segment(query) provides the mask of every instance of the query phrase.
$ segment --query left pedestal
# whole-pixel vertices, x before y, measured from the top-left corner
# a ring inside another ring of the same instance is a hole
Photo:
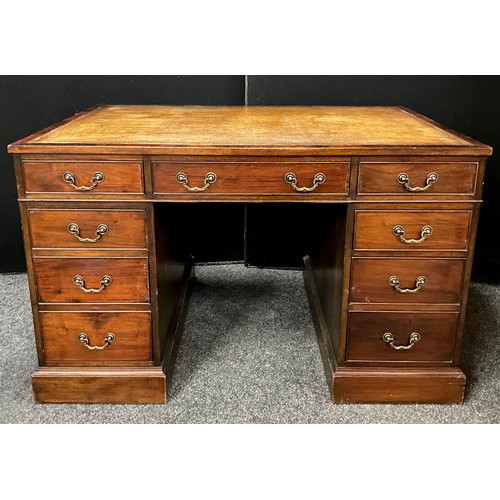
[[[166,376],[161,365],[161,346],[158,332],[154,214],[152,204],[144,203],[145,191],[143,160],[138,157],[103,158],[77,156],[69,158],[30,156],[16,156],[16,170],[39,365],[32,379],[35,401],[46,403],[166,403]]]

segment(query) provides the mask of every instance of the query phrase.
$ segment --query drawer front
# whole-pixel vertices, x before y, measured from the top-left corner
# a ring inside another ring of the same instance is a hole
[[[448,312],[444,313],[394,312],[379,311],[375,312],[356,311],[349,313],[349,332],[346,362],[402,362],[407,363],[432,362],[452,363],[458,319],[458,313]]]
[[[81,249],[96,248],[114,248],[141,249],[146,248],[146,233],[145,210],[44,210],[32,209],[28,211],[29,217],[29,226],[33,248],[76,248]]]
[[[151,318],[149,312],[41,312],[40,319],[45,353],[47,361],[72,361],[76,362],[95,361],[147,361],[152,359],[151,328]],[[96,346],[99,349],[88,349]]]
[[[401,251],[436,250],[466,250],[467,247],[472,210],[441,211],[421,210],[404,210],[400,211],[390,210],[356,210],[355,215],[355,223],[354,246],[355,250],[388,250]]]
[[[64,161],[30,161],[23,163],[24,177],[27,197],[34,197],[38,194],[50,194],[55,197],[90,198],[105,194],[144,194],[142,163],[135,161],[110,162]],[[84,190],[74,188],[88,188]],[[66,173],[71,173],[65,178]]]
[[[336,194],[347,195],[348,191],[349,162],[319,163],[250,163],[246,164],[236,163],[205,163],[207,164],[154,162],[154,194],[176,194],[183,195],[191,193],[201,196],[205,194],[251,194],[274,195],[295,195],[304,197],[313,194]],[[298,188],[312,188],[316,186],[314,190],[306,192],[298,192],[292,185],[292,178],[287,182],[284,177],[288,174],[293,174]],[[215,182],[206,182],[207,173],[213,173],[216,177]],[[203,191],[189,191],[186,187],[206,189]],[[315,178],[320,180],[319,174],[323,175],[324,182],[314,182]],[[185,174],[180,180],[185,179],[184,183],[178,182],[179,174]]]
[[[40,302],[73,303],[98,303],[149,302],[148,273],[148,258],[34,258],[34,266]],[[96,293],[83,291],[80,286],[86,289],[93,289]],[[81,280],[76,280],[77,275]],[[111,278],[111,282],[105,278]]]
[[[436,195],[474,195],[476,188],[476,181],[478,169],[478,162],[417,162],[413,163],[395,162],[359,162],[358,194],[378,194],[416,196],[422,197]]]
[[[422,258],[416,259],[394,258],[352,258],[350,302],[367,304],[382,303],[404,304],[413,303],[429,303],[456,304],[460,302],[465,259],[430,259]],[[414,292],[403,292],[404,290],[417,290]]]

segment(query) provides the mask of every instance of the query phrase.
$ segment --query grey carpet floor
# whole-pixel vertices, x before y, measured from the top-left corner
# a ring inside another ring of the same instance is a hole
[[[467,313],[463,365],[468,377],[466,400],[463,405],[331,405],[307,301],[301,272],[245,268],[240,265],[198,267],[176,365],[170,399],[167,405],[35,405],[32,395],[30,377],[37,366],[26,274],[0,275],[0,423],[500,423],[500,287],[483,284],[471,284]]]

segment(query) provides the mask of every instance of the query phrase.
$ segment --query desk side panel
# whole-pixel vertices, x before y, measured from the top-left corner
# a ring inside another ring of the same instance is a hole
[[[33,321],[38,361],[39,366],[45,365],[45,355],[43,345],[43,341],[39,317],[37,293],[33,261],[27,206],[25,202],[19,201],[19,206],[22,230],[26,264]],[[21,155],[15,153],[14,158],[14,163],[16,179],[18,198],[22,200],[25,196],[25,186]]]
[[[192,260],[184,247],[184,239],[182,235],[182,226],[172,214],[173,205],[168,204],[161,204],[150,207],[155,244],[152,249],[154,264],[151,268],[152,280],[155,284],[153,305],[154,323],[154,336],[157,340],[160,360],[165,371],[171,376],[175,360],[175,352],[179,342],[182,325],[182,318],[186,311],[188,288],[192,271]]]
[[[348,217],[347,206],[331,205],[327,215],[323,220],[325,227],[322,238],[318,238],[316,247],[306,262],[306,278],[313,281],[314,297],[315,304],[311,302],[312,314],[320,317],[315,319],[316,326],[321,325],[322,335],[325,345],[319,348],[325,348],[329,358],[329,364],[334,370],[339,361],[344,358],[340,354],[343,349],[343,318],[346,312],[346,301],[344,295],[344,282],[348,282],[349,267],[344,267],[345,254],[350,252],[352,236],[352,218]],[[331,369],[325,364],[327,371]],[[327,377],[331,377],[331,373],[327,373]]]

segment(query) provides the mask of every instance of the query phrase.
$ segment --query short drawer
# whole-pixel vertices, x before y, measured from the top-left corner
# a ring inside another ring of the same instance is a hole
[[[309,194],[326,195],[336,194],[347,195],[348,191],[349,162],[298,163],[184,163],[153,162],[154,174],[154,194],[173,194],[184,195],[191,193],[201,197],[205,194],[221,194],[295,195],[304,197]]]
[[[365,304],[386,303],[401,304],[416,303],[425,303],[460,304],[465,259],[455,259],[449,258],[433,259],[421,258],[417,259],[403,258],[352,258],[350,303],[361,303]]]
[[[50,195],[54,197],[89,198],[105,194],[143,194],[144,190],[142,166],[142,162],[132,161],[48,161],[24,161],[23,168],[26,192],[26,197],[35,197],[41,194]]]
[[[466,195],[473,196],[476,190],[476,183],[478,168],[478,162],[369,162],[359,162],[358,189],[358,194],[376,195],[411,195],[423,197],[437,195]]]
[[[356,210],[355,217],[354,250],[391,250],[398,251],[433,250],[466,250],[467,248],[472,212],[471,210],[400,210]]]
[[[88,361],[147,361],[152,359],[151,324],[150,312],[41,312],[40,319],[44,348],[47,361],[83,362]]]
[[[36,257],[34,261],[34,267],[39,298],[40,302],[71,303],[96,303],[149,302],[148,273],[148,258],[52,258]]]
[[[452,363],[458,320],[458,313],[450,312],[395,312],[379,311],[375,312],[350,311],[348,321],[349,329],[346,362],[381,363],[423,363],[427,362],[446,363]]]
[[[81,249],[94,248],[99,249],[112,248],[141,249],[146,248],[146,223],[144,210],[47,210],[32,209],[28,210],[29,218],[29,226],[33,248],[76,248]]]

